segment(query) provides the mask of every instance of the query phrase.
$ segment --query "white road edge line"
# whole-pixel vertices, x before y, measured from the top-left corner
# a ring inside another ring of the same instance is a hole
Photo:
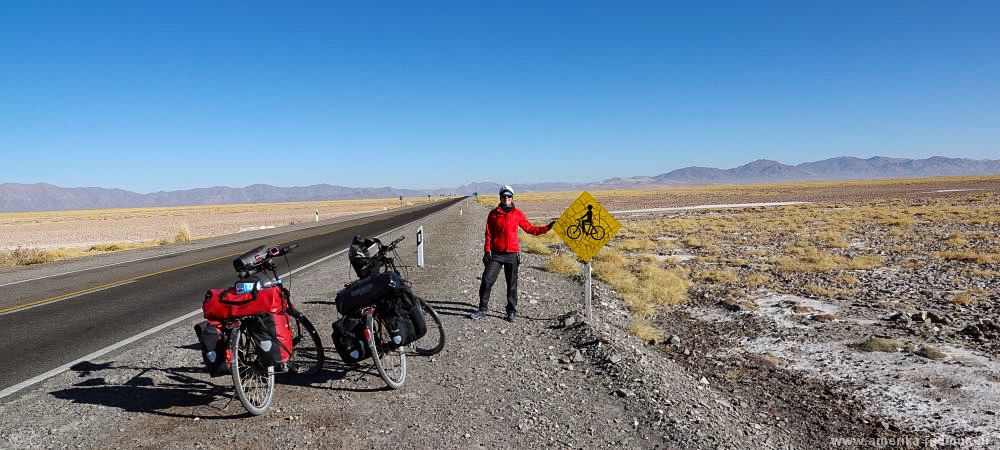
[[[60,374],[75,365],[104,355],[115,350],[190,318],[202,312],[200,308],[196,310],[128,338],[91,353],[80,358],[0,391],[0,399],[8,396],[35,384]],[[285,277],[346,252],[347,248],[293,270],[280,276]],[[411,222],[379,235],[384,236],[395,232],[413,223]],[[116,287],[121,285],[108,286],[108,288]],[[440,210],[444,211],[449,208]]]
[[[198,309],[182,316],[150,329],[129,338],[108,346],[61,366],[12,386],[0,391],[0,398],[4,398],[25,388],[59,374],[67,370],[73,366],[82,362],[96,358],[171,326],[202,312],[202,310]]]
[[[17,313],[38,307],[57,303],[82,296],[130,284],[135,282],[138,280],[131,280],[129,281],[100,288],[89,291],[83,292],[56,300],[43,303],[39,303],[34,305],[18,309],[11,310],[0,314],[0,316]]]

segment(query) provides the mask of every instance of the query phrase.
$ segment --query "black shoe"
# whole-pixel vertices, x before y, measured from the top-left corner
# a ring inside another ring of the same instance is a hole
[[[487,316],[487,311],[485,310],[480,309],[470,314],[468,317],[473,320],[481,320],[486,318]]]
[[[516,318],[516,313],[512,311],[506,313],[506,320],[509,322],[515,322]]]

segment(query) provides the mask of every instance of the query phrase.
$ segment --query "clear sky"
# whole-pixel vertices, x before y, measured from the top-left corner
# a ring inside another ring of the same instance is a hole
[[[690,165],[730,168],[761,157],[792,164],[842,155],[869,156],[1000,158],[1000,7],[997,2],[949,1],[710,2],[388,1],[381,2],[39,1],[0,3],[0,149],[4,170],[0,182],[47,182],[67,187],[102,186],[145,192],[215,186],[331,184],[417,188],[452,187],[474,181],[517,183],[548,181],[586,182],[618,176],[653,175]]]

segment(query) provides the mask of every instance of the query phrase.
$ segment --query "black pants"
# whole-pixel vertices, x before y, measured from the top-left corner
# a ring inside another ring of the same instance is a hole
[[[507,299],[506,312],[516,312],[517,298],[517,286],[519,257],[519,253],[495,253],[490,261],[486,263],[482,277],[479,293],[480,301],[479,307],[482,311],[487,309],[490,298],[492,288],[497,278],[502,267],[504,271],[507,289]]]

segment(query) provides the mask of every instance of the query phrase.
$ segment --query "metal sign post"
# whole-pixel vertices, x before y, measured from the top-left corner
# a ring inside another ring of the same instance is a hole
[[[585,305],[586,319],[588,320],[592,319],[592,268],[589,261],[583,264],[583,270],[585,282]]]
[[[416,233],[417,251],[417,267],[424,267],[424,248],[423,231],[423,227],[419,226]]]

